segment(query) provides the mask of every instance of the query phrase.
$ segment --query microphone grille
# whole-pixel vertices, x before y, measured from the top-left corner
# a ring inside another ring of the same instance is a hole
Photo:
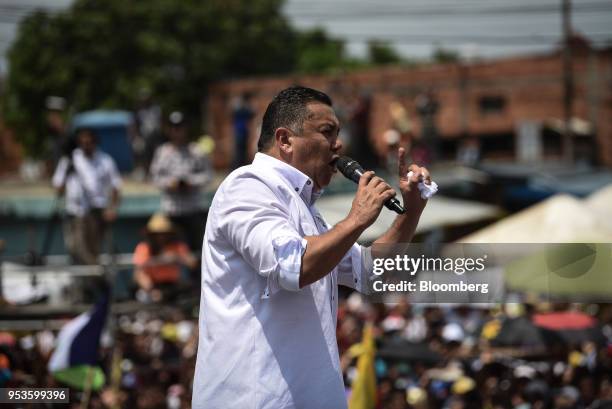
[[[363,170],[359,163],[352,159],[346,156],[341,156],[336,160],[335,165],[338,170],[346,177],[352,179],[353,172],[357,169],[363,171]]]
[[[341,156],[336,160],[335,165],[338,170],[342,172],[343,170],[347,168],[352,160],[348,157],[344,156]]]

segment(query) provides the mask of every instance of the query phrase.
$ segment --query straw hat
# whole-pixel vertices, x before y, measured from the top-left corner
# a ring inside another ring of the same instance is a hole
[[[473,390],[476,386],[475,381],[471,378],[464,376],[462,376],[453,383],[452,388],[452,392],[456,394],[461,395],[465,394]]]
[[[169,233],[174,231],[172,223],[165,215],[158,213],[152,216],[149,220],[147,224],[147,231],[151,233]]]
[[[414,406],[415,405],[423,404],[427,398],[427,392],[423,389],[419,387],[411,387],[407,389],[406,395],[406,399],[409,404]]]

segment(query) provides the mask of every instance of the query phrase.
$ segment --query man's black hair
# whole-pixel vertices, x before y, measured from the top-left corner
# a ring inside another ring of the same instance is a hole
[[[286,127],[296,132],[302,132],[303,123],[307,116],[307,104],[313,102],[319,102],[327,105],[332,106],[331,98],[323,92],[313,89],[301,86],[293,86],[283,90],[277,95],[273,99],[268,106],[264,114],[262,124],[261,131],[258,143],[258,151],[263,151],[269,148],[273,144],[275,132],[279,127]]]
[[[87,133],[91,135],[96,143],[98,143],[98,135],[96,130],[90,127],[80,127],[75,129],[73,135],[74,139],[78,142],[78,138],[80,134],[85,133]]]
[[[98,136],[95,130],[91,128],[87,127],[80,127],[73,130],[73,131],[65,140],[61,145],[62,155],[69,157],[71,157],[72,153],[78,146],[78,135],[84,132],[88,133],[93,136],[94,140],[97,145],[98,141]]]

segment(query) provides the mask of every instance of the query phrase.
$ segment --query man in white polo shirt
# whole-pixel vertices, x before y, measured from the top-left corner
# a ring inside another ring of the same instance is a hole
[[[280,92],[269,105],[264,115],[258,150],[253,163],[233,171],[218,188],[209,211],[202,256],[202,286],[199,329],[199,344],[192,400],[194,409],[236,408],[269,409],[340,409],[347,406],[336,340],[338,284],[362,290],[366,287],[361,278],[361,247],[355,243],[362,232],[376,220],[385,201],[395,195],[394,190],[370,171],[363,175],[350,211],[346,218],[333,227],[326,224],[313,204],[336,172],[334,164],[342,145],[338,137],[340,125],[328,96],[321,92],[303,87],[291,87]],[[404,152],[400,149],[400,187],[407,212],[399,216],[377,243],[410,242],[426,201],[421,199],[416,185],[420,177],[429,180],[427,170],[414,165],[408,169],[404,160]],[[408,170],[413,170],[412,180],[407,179]]]
[[[96,136],[93,130],[83,128],[77,131],[76,138],[77,148],[69,155],[64,157],[60,160],[53,176],[52,183],[60,195],[65,194],[65,205],[67,217],[64,229],[64,237],[67,248],[75,263],[80,264],[97,264],[106,225],[116,219],[120,196],[121,179],[113,159],[107,154],[98,149]]]

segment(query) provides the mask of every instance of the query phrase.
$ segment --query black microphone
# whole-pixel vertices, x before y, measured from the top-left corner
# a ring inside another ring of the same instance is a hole
[[[340,156],[335,162],[335,167],[346,177],[356,183],[359,183],[360,178],[365,172],[361,165],[357,162],[351,158],[344,156]],[[403,214],[406,211],[400,203],[395,197],[393,197],[384,202],[385,207],[399,214]]]

